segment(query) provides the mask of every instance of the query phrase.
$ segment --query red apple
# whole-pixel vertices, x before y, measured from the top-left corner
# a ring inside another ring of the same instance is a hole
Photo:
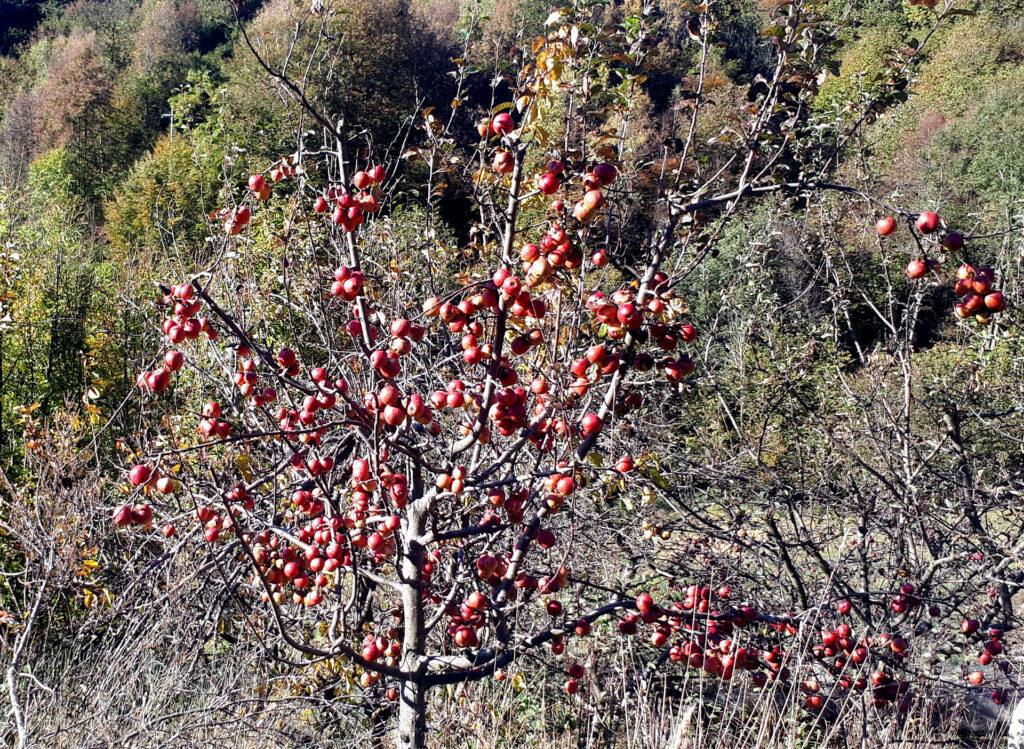
[[[972,315],[982,310],[984,306],[983,296],[972,292],[965,295],[961,304],[964,311],[967,315]]]
[[[923,278],[926,274],[928,269],[926,261],[923,259],[914,259],[909,262],[905,271],[906,275],[909,279],[916,280]]]
[[[638,595],[635,600],[636,607],[641,614],[649,614],[656,609],[653,597],[648,593],[645,592]]]
[[[958,251],[962,249],[964,245],[964,237],[960,232],[952,231],[947,233],[943,236],[942,243],[943,247],[951,251]]]
[[[353,176],[352,181],[356,188],[360,190],[365,190],[373,184],[373,178],[365,171],[359,170]]]
[[[510,114],[506,112],[502,112],[495,116],[490,123],[491,130],[496,135],[502,136],[507,135],[515,129],[515,124]]]
[[[174,372],[180,370],[184,364],[184,355],[179,351],[175,350],[171,350],[165,353],[164,361],[165,367],[170,371]]]
[[[511,152],[500,150],[495,152],[494,158],[492,163],[492,167],[495,172],[501,174],[507,174],[512,172],[514,168],[514,158]]]
[[[550,195],[558,191],[559,185],[559,181],[556,175],[550,171],[541,175],[537,179],[537,186],[540,192],[546,195]]]
[[[886,216],[877,220],[875,225],[876,233],[882,237],[888,236],[897,230],[897,221],[895,217],[891,216]]]
[[[145,484],[150,481],[153,475],[153,470],[149,465],[139,464],[132,467],[129,472],[129,480],[132,485],[136,487]]]
[[[986,308],[994,312],[1001,312],[1006,308],[1006,304],[1004,296],[1002,292],[997,290],[993,290],[984,297],[984,303]]]
[[[939,229],[940,225],[940,219],[938,214],[932,211],[926,211],[919,214],[915,222],[916,227],[921,233],[926,234],[933,233]]]
[[[601,185],[606,186],[612,184],[617,179],[618,171],[614,165],[607,163],[599,163],[593,168],[592,173],[596,175],[600,181]]]
[[[599,431],[603,423],[601,418],[596,413],[588,413],[581,419],[581,430],[584,436],[588,436]]]

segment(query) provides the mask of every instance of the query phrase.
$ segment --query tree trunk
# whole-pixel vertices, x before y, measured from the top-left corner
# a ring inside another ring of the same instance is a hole
[[[401,567],[401,574],[404,630],[401,667],[403,671],[414,673],[411,677],[403,680],[400,686],[398,722],[396,742],[397,749],[425,749],[427,729],[426,716],[427,705],[425,680],[420,672],[421,660],[425,652],[425,632],[424,611],[420,578],[425,555],[425,548],[422,542],[426,521],[426,507],[421,499],[411,503],[408,508],[404,531]]]
[[[396,746],[400,749],[426,749],[426,736],[427,732],[426,715],[426,689],[422,680],[405,680],[401,685]]]

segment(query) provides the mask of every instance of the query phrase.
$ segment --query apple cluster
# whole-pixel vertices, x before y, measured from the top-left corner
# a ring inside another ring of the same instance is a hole
[[[154,492],[165,495],[173,494],[178,490],[179,484],[173,477],[161,474],[156,467],[146,464],[136,464],[128,472],[129,483],[132,489],[144,494]],[[113,522],[117,527],[135,526],[150,527],[153,519],[153,507],[147,502],[130,502],[116,508],[113,514]],[[174,532],[168,533],[164,532],[166,536],[171,536]]]
[[[976,267],[964,262],[958,269],[953,291],[960,300],[954,304],[954,313],[958,319],[972,318],[980,325],[988,325],[992,320],[992,315],[1004,311],[1007,305],[1004,294],[994,287],[994,269],[983,266]],[[904,273],[911,280],[922,280],[930,271],[939,271],[939,263],[936,259],[925,257],[911,259]],[[942,230],[943,222],[936,212],[926,211],[917,215],[914,226],[922,236],[936,234]],[[965,245],[965,237],[959,231],[943,231],[940,240],[942,248],[950,252],[961,252]],[[876,233],[882,237],[889,236],[897,230],[897,222],[894,216],[886,216],[876,221]]]
[[[1009,661],[1005,659],[996,660],[1004,651],[1003,639],[1004,631],[996,627],[991,627],[984,632],[981,631],[981,623],[976,619],[965,619],[961,622],[960,631],[970,642],[980,643],[981,648],[976,657],[978,664],[983,667],[992,665],[995,661],[998,668],[1005,673],[1009,673],[1012,667]],[[973,670],[965,675],[965,679],[971,686],[981,686],[985,680],[985,673],[980,670]],[[1005,699],[1005,690],[997,689],[992,692],[992,699],[999,705]]]
[[[738,670],[752,672],[753,684],[763,687],[774,674],[782,674],[781,659],[776,657],[780,651],[775,651],[763,664],[759,650],[738,645],[735,632],[757,621],[759,613],[752,605],[745,604],[723,611],[718,610],[715,598],[724,605],[731,595],[731,588],[722,585],[715,593],[709,586],[689,585],[683,601],[676,601],[666,607],[659,606],[649,592],[640,593],[634,600],[636,611],[626,613],[617,624],[620,633],[627,636],[637,636],[641,624],[652,627],[649,642],[653,648],[667,649],[668,659],[725,681],[731,680]]]
[[[993,286],[994,278],[994,270],[989,267],[976,267],[964,262],[958,269],[953,292],[961,299],[954,306],[955,315],[962,320],[973,316],[977,324],[986,325],[990,323],[993,314],[1004,311],[1007,305],[1004,294]]]
[[[170,292],[159,301],[163,306],[173,306],[172,314],[163,321],[162,331],[171,344],[176,345],[189,340],[194,340],[204,333],[209,340],[216,340],[218,335],[209,318],[197,316],[201,309],[201,301],[194,298],[194,288],[188,283],[172,286]],[[163,393],[170,384],[172,373],[179,371],[185,363],[184,355],[176,349],[170,349],[164,355],[161,367],[141,373],[136,383],[140,388],[155,393]]]

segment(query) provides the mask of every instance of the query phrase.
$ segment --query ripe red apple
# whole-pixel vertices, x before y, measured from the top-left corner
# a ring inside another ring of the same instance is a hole
[[[368,172],[360,170],[353,175],[352,181],[356,188],[360,190],[365,190],[373,184],[373,179]]]
[[[598,189],[587,190],[583,197],[581,203],[586,211],[591,212],[595,211],[601,207],[605,201],[603,193]]]
[[[547,172],[537,177],[537,186],[539,191],[545,195],[550,195],[556,193],[559,187],[559,181],[557,176],[551,172]]]
[[[641,614],[649,614],[655,610],[655,605],[653,597],[648,593],[645,592],[638,595],[635,600],[636,607]]]
[[[515,124],[510,114],[506,112],[502,112],[495,116],[491,121],[490,125],[492,132],[496,135],[502,136],[507,135],[515,129]]]
[[[248,179],[248,186],[251,191],[255,193],[260,193],[267,185],[265,179],[261,174],[252,174]]]
[[[1003,293],[998,290],[993,290],[984,297],[984,303],[986,308],[994,312],[1002,312],[1006,307],[1006,302]]]
[[[184,364],[184,356],[180,351],[174,350],[170,350],[165,354],[164,361],[165,367],[170,371],[174,372],[180,370]]]
[[[166,390],[170,382],[170,373],[164,368],[158,370],[152,371],[145,375],[145,384],[153,393],[161,393]]]
[[[584,436],[588,436],[599,431],[603,423],[601,418],[596,413],[588,413],[581,419],[581,431]]]
[[[667,379],[671,382],[681,382],[686,376],[694,371],[696,367],[695,362],[686,355],[677,360],[666,362],[664,366]]]
[[[153,470],[150,466],[143,464],[139,464],[132,467],[129,472],[129,480],[132,485],[136,487],[145,484],[150,481],[153,475]]]
[[[492,164],[493,170],[499,174],[507,174],[512,172],[514,168],[514,157],[510,151],[500,150],[495,152]]]
[[[581,223],[587,223],[594,217],[594,211],[586,208],[582,202],[574,204],[573,209],[573,217]]]
[[[177,482],[172,477],[164,476],[157,480],[156,485],[156,490],[162,494],[171,494],[177,491],[178,486]]]
[[[112,519],[115,525],[122,527],[132,524],[133,520],[132,506],[126,504],[116,508],[113,514]]]
[[[984,306],[983,297],[973,292],[965,295],[961,304],[966,315],[972,315],[982,310]]]
[[[926,211],[919,214],[915,222],[916,227],[921,233],[926,234],[933,233],[939,229],[940,225],[940,218],[938,214],[932,211]]]
[[[942,244],[945,249],[952,251],[960,251],[964,246],[964,237],[960,232],[954,231],[946,233],[943,237]]]
[[[898,226],[896,218],[892,216],[886,216],[877,220],[875,225],[876,233],[882,237],[888,236],[895,232]]]
[[[454,638],[455,645],[461,648],[468,648],[475,647],[479,642],[476,631],[470,627],[462,626],[455,631]]]
[[[470,608],[478,611],[486,609],[488,606],[488,598],[478,591],[474,591],[466,598],[466,605]]]
[[[917,280],[923,278],[926,274],[928,269],[927,262],[923,259],[914,259],[909,262],[905,272],[907,277],[912,280]]]
[[[599,163],[593,168],[592,173],[596,175],[602,185],[605,186],[612,184],[617,178],[618,172],[615,166],[609,163]]]

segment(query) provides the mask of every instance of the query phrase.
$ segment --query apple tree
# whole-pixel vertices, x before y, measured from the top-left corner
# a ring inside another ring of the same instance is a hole
[[[805,597],[806,611],[783,610],[756,588],[740,592],[695,576],[685,586],[664,553],[641,562],[621,554],[616,539],[639,530],[635,516],[618,515],[607,499],[622,491],[667,492],[651,466],[674,461],[656,427],[673,402],[697,397],[699,330],[681,291],[746,205],[772,195],[804,202],[829,193],[880,216],[877,233],[889,236],[903,219],[921,247],[905,270],[918,280],[935,270],[925,248],[962,249],[963,239],[935,213],[893,206],[835,178],[836,163],[913,67],[914,54],[893,66],[891,84],[825,137],[810,105],[840,31],[800,1],[776,5],[764,39],[773,63],[741,103],[722,97],[712,67],[718,22],[713,7],[694,6],[685,29],[695,68],[662,141],[645,139],[635,103],[648,86],[647,58],[663,40],[654,13],[616,17],[597,3],[578,2],[549,16],[543,35],[512,49],[486,87],[464,57],[453,74],[458,88],[448,109],[423,108],[390,150],[367,141],[342,112],[322,112],[290,70],[252,53],[281,90],[303,108],[294,152],[253,170],[245,185],[232,185],[204,266],[160,288],[160,341],[138,379],[142,413],[153,415],[125,475],[129,497],[114,513],[115,524],[172,540],[188,537],[217,559],[226,580],[245,575],[234,594],[257,603],[282,658],[353,664],[362,690],[397,703],[397,746],[426,746],[428,694],[438,686],[504,677],[525,656],[552,659],[570,696],[584,688],[588,666],[572,655],[582,638],[645,635],[655,660],[726,681],[744,677],[757,689],[788,681],[803,644],[783,645],[819,606]],[[866,678],[846,675],[847,664],[899,661],[906,639],[874,636],[840,622],[816,646],[839,690],[863,691],[870,680],[876,707],[904,702],[911,683],[883,665]],[[957,281],[957,315],[990,318],[1006,307],[989,270],[965,267]],[[254,235],[275,244],[282,256],[273,273],[259,273]],[[891,605],[919,611],[921,600],[908,582]],[[874,604],[844,598],[826,604],[844,615]],[[820,711],[826,698],[805,681],[806,709]],[[454,228],[444,223],[455,197],[469,205]]]

